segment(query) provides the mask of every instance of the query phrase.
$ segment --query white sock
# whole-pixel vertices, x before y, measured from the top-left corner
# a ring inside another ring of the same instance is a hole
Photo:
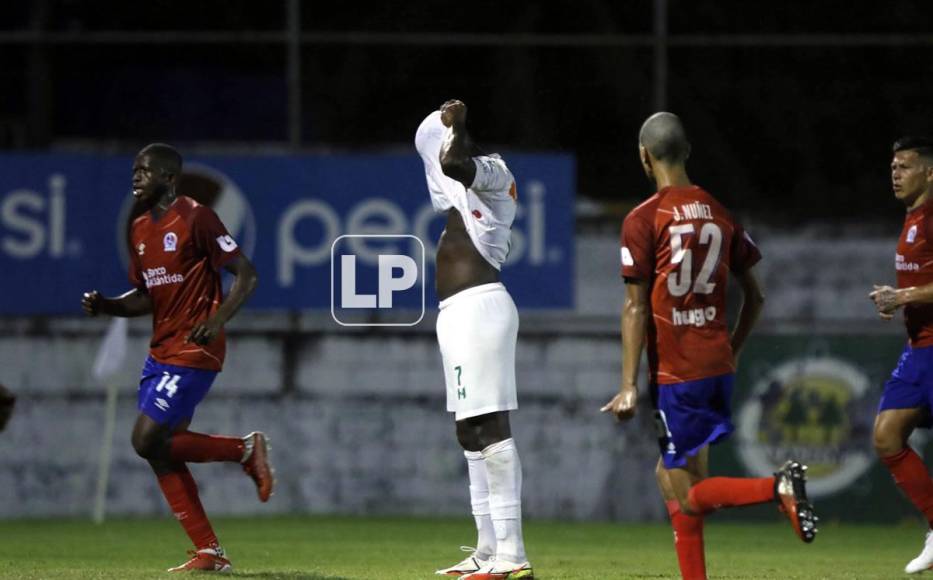
[[[497,542],[496,560],[520,563],[527,561],[522,535],[521,516],[521,498],[522,476],[520,460],[512,438],[488,446],[482,452],[486,467],[489,487],[489,505]]]
[[[468,466],[470,492],[472,513],[475,520],[478,533],[475,556],[486,561],[496,554],[496,536],[490,514],[489,493],[489,486],[487,476],[487,470],[482,452],[464,451]]]

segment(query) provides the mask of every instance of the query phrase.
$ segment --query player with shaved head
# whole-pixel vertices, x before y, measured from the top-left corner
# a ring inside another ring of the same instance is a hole
[[[685,164],[692,150],[682,123],[676,115],[662,111],[647,118],[639,133],[639,154],[644,171],[657,187],[657,192],[630,212],[624,221],[621,236],[621,273],[626,289],[622,318],[622,375],[620,392],[601,409],[625,421],[635,415],[638,392],[637,380],[642,350],[647,347],[649,392],[655,413],[661,457],[656,468],[657,480],[670,515],[681,574],[685,580],[706,579],[703,533],[704,516],[719,509],[777,501],[803,542],[815,539],[815,518],[805,493],[805,466],[790,460],[772,477],[750,478],[708,477],[708,448],[732,434],[731,399],[737,358],[763,307],[763,295],[753,267],[762,256],[749,235],[713,196],[689,180]],[[744,297],[738,320],[730,334],[726,319],[726,290],[729,273],[737,278]]]
[[[140,150],[133,163],[132,194],[146,210],[132,223],[129,278],[135,288],[115,298],[104,298],[97,290],[85,293],[81,302],[86,314],[131,317],[153,314],[153,334],[137,392],[139,412],[132,433],[132,445],[139,456],[147,460],[172,511],[195,546],[191,559],[169,571],[227,572],[232,568],[201,504],[197,487],[186,462],[239,462],[248,476],[255,481],[260,501],[268,501],[274,483],[264,434],[257,432],[241,437],[209,435],[188,430],[196,407],[206,395],[223,364],[225,353],[224,327],[253,292],[258,281],[255,269],[212,210],[175,191],[182,169],[182,157],[172,146],[155,142]],[[224,298],[221,283],[222,269],[236,276],[228,294]]]
[[[933,139],[924,137],[905,137],[894,143],[891,165],[892,188],[895,196],[907,208],[905,220],[897,246],[895,264],[897,287],[875,286],[869,297],[873,300],[882,319],[891,321],[897,309],[903,308],[908,340],[896,367],[885,384],[874,426],[874,444],[877,454],[893,476],[895,482],[927,520],[930,526],[922,552],[905,566],[906,573],[919,573],[933,568],[933,483],[923,459],[906,443],[914,429],[932,427],[931,410],[933,406],[933,204]]]

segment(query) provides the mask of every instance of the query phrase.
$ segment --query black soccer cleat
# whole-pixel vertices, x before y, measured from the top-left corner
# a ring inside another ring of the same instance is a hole
[[[775,475],[775,499],[778,503],[780,509],[788,518],[795,532],[804,543],[812,543],[818,531],[816,524],[819,518],[814,514],[813,506],[809,503],[806,493],[806,474],[807,466],[793,460],[788,460]]]

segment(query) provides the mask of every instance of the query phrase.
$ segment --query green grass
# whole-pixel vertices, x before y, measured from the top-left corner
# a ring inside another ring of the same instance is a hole
[[[216,519],[215,527],[234,564],[236,578],[304,580],[370,579],[381,580],[432,578],[433,569],[451,564],[462,557],[457,546],[470,543],[475,533],[470,520],[296,517]],[[901,577],[904,564],[920,550],[924,534],[920,526],[824,526],[817,541],[808,547],[797,540],[786,524],[753,524],[717,522],[711,517],[706,526],[707,562],[711,578],[891,579]],[[184,560],[188,542],[175,522],[167,518],[159,520],[116,520],[100,526],[77,520],[0,521],[0,578],[49,579],[105,579],[166,578],[165,569]],[[679,578],[669,529],[666,525],[585,523],[526,522],[526,544],[539,578],[554,580],[621,578]]]

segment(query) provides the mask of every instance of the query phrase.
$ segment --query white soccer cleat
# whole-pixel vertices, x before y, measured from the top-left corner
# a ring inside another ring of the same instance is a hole
[[[918,556],[907,564],[904,571],[909,574],[913,574],[923,572],[933,568],[933,530],[929,530],[926,535],[924,548]]]
[[[459,577],[479,570],[490,563],[492,559],[485,559],[477,557],[475,548],[465,546],[461,546],[461,551],[468,552],[472,554],[455,565],[445,569],[436,570],[435,574],[445,576],[454,576]]]
[[[501,560],[490,561],[486,566],[485,566],[474,572],[466,574],[460,577],[460,580],[534,580],[534,572],[529,562],[518,563]]]

